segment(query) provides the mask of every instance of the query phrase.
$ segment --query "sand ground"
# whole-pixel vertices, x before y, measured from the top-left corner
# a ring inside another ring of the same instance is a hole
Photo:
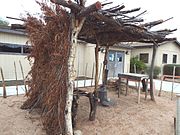
[[[115,104],[110,107],[106,107],[98,106],[97,110],[96,121],[88,121],[89,113],[89,101],[87,97],[81,97],[79,101],[79,106],[77,126],[76,128],[82,131],[84,135],[174,135],[174,119],[176,112],[176,102],[175,98],[171,102],[170,97],[170,93],[163,93],[161,97],[155,96],[156,102],[151,102],[149,95],[147,100],[144,100],[144,93],[141,94],[141,103],[137,105],[137,94],[133,92],[129,93],[128,96],[121,95],[118,99],[116,92],[112,90],[108,91],[108,96]],[[39,116],[36,112],[30,114],[25,110],[21,110],[20,107],[26,99],[23,95],[19,96],[11,96],[4,99],[0,96],[0,135],[45,135],[45,132],[42,127]]]

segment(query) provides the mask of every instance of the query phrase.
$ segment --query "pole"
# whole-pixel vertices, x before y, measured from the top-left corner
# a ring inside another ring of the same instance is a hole
[[[171,101],[173,99],[173,95],[174,87],[174,82],[175,74],[176,66],[174,66],[173,69],[173,77],[172,86],[171,97]]]
[[[23,79],[25,88],[25,92],[27,95],[27,89],[25,80],[24,73],[21,61],[19,59],[19,62],[20,66]]]
[[[18,88],[17,75],[16,64],[14,60],[14,64],[15,74],[16,83],[16,87],[17,97],[18,95]]]
[[[84,84],[84,88],[86,85],[86,81],[87,71],[88,63],[86,63],[85,72]]]
[[[176,110],[177,108],[176,113],[176,135],[180,135],[180,93],[176,95],[177,99],[176,104]]]
[[[92,75],[91,79],[92,77],[91,84],[91,88],[92,86],[94,74],[94,62],[93,64]]]
[[[3,91],[3,98],[6,98],[7,97],[6,90],[5,82],[2,68],[0,66],[1,75],[2,79]]]

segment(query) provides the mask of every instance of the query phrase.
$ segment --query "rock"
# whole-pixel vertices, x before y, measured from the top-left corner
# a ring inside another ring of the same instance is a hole
[[[79,130],[75,130],[74,133],[74,135],[83,135],[81,131]]]

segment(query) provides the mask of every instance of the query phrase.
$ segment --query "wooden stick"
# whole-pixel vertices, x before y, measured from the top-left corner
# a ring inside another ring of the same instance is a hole
[[[25,88],[25,92],[27,95],[27,89],[25,79],[23,69],[20,59],[19,62],[20,66],[23,79]]]
[[[7,97],[6,90],[5,82],[2,68],[0,66],[1,75],[2,79],[3,91],[3,98],[6,98]]]
[[[86,80],[87,72],[88,63],[86,63],[85,73],[84,86],[85,88],[86,84]]]
[[[91,86],[92,86],[94,74],[94,62],[93,64],[92,75]]]
[[[18,86],[17,75],[16,64],[14,60],[14,64],[15,74],[16,83],[16,87],[17,97],[18,95]]]
[[[174,82],[175,74],[176,66],[174,66],[173,69],[173,79],[172,86],[171,97],[171,101],[173,99],[173,95],[174,87]]]
[[[101,73],[102,67],[102,62],[100,65],[100,69],[98,78],[98,82],[99,82]]]

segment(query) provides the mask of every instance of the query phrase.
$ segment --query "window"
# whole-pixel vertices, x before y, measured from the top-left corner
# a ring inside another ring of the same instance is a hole
[[[117,53],[117,60],[118,62],[122,62],[122,54]]]
[[[0,43],[0,53],[11,53],[22,54],[26,54],[30,52],[30,46],[22,45],[15,44],[5,43]]]
[[[167,54],[163,54],[162,63],[167,63],[167,61],[168,55]]]
[[[140,60],[144,62],[144,63],[148,63],[149,58],[149,54],[147,53],[141,53],[140,56]]]
[[[109,53],[109,61],[115,61],[115,53]]]
[[[177,61],[177,55],[173,55],[173,63],[176,63]]]

